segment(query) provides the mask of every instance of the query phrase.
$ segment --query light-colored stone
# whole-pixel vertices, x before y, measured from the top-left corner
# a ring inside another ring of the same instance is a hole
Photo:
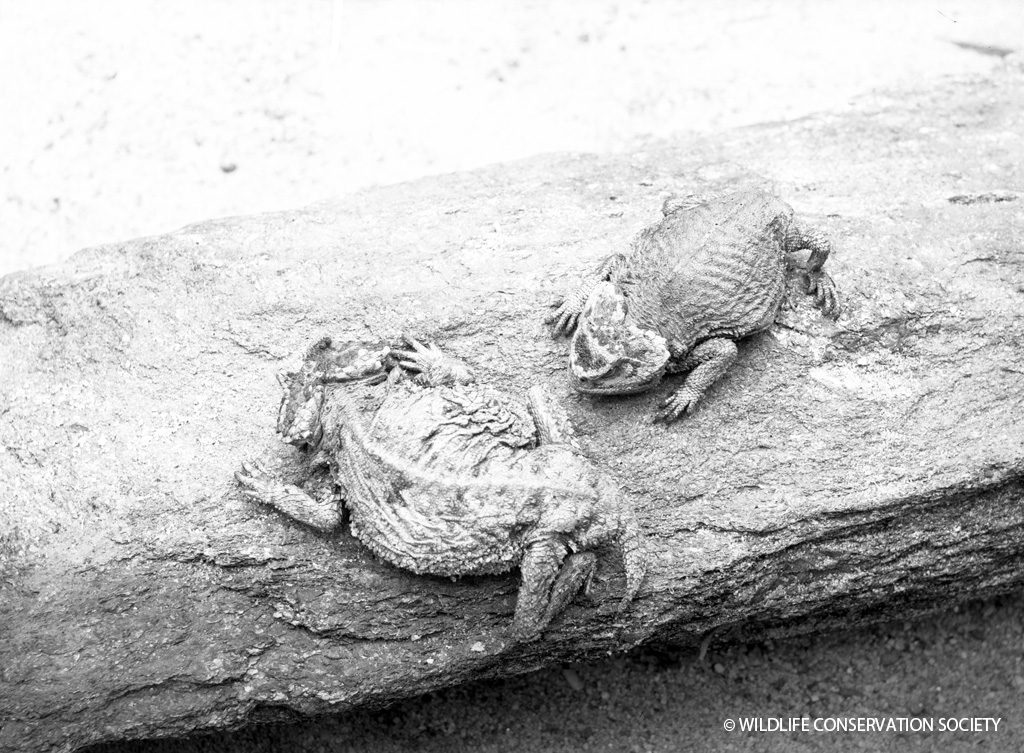
[[[642,156],[553,156],[376,190],[302,211],[209,222],[170,235],[84,251],[66,265],[0,279],[0,604],[0,748],[64,751],[91,742],[228,726],[280,705],[311,713],[374,703],[474,677],[508,674],[667,638],[698,645],[707,635],[773,635],[912,613],[1012,587],[1024,580],[1024,357],[1024,268],[1020,265],[1024,215],[1020,201],[950,203],[948,197],[1021,189],[1024,146],[1000,134],[1024,132],[1021,71],[1010,70],[990,81],[972,80],[844,113],[737,131],[712,140],[650,146]],[[515,391],[542,382],[564,398],[588,456],[615,474],[638,508],[653,563],[637,602],[617,617],[614,572],[595,584],[592,602],[572,605],[539,642],[509,649],[504,638],[516,590],[515,576],[453,581],[415,576],[379,563],[349,536],[328,539],[242,501],[230,477],[241,459],[274,447],[275,374],[287,354],[324,332],[341,337],[393,336],[403,331],[439,342],[488,380]],[[540,323],[547,302],[575,276],[655,218],[666,193],[766,183],[834,237],[837,250],[829,265],[848,309],[836,327],[802,306],[766,335],[743,344],[739,361],[693,415],[668,428],[650,425],[651,408],[671,386],[635,398],[592,400],[570,393],[564,342],[551,340]]]

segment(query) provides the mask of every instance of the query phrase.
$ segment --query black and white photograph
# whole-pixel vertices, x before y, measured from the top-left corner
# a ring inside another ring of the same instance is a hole
[[[45,0],[0,2],[0,753],[1019,753],[1024,750],[1024,2],[1020,0]]]

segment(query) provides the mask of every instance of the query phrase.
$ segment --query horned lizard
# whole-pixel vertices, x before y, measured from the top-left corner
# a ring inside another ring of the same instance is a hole
[[[332,531],[342,524],[342,502],[349,511],[351,532],[383,560],[414,572],[446,576],[501,573],[519,566],[522,578],[511,629],[513,640],[531,640],[590,582],[597,565],[595,550],[612,544],[621,552],[626,580],[622,609],[633,599],[646,570],[641,537],[635,514],[610,477],[593,466],[580,452],[566,414],[542,387],[530,389],[527,404],[474,382],[467,365],[411,338],[405,350],[377,344],[336,343],[325,337],[309,348],[301,367],[280,377],[284,391],[277,428],[284,440],[308,452],[311,468],[321,469],[322,481],[309,480],[310,492],[273,478],[261,463],[245,463],[236,477],[245,495],[322,531]],[[354,382],[387,380],[387,394],[368,423],[350,395]]]
[[[682,386],[665,400],[655,418],[670,421],[693,409],[700,397],[727,369],[737,356],[736,340],[766,329],[774,322],[787,291],[788,253],[807,249],[806,288],[827,315],[837,317],[840,309],[834,282],[822,269],[832,246],[823,234],[795,222],[793,208],[769,192],[753,190],[705,200],[668,198],[662,208],[662,221],[640,232],[628,253],[612,255],[602,263],[594,276],[561,301],[546,321],[554,324],[555,334],[575,332],[570,347],[570,380],[578,391],[593,394],[631,394],[654,387],[665,373],[688,373]]]

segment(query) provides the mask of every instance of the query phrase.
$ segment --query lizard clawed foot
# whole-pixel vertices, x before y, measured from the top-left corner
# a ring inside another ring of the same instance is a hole
[[[570,299],[560,299],[551,305],[556,310],[543,319],[546,324],[552,324],[552,336],[557,337],[561,335],[570,336],[576,327],[583,308]]]
[[[815,301],[826,315],[833,319],[838,318],[841,309],[835,283],[829,275],[823,272],[807,272],[807,293],[814,296]]]
[[[419,381],[431,385],[466,384],[474,380],[468,367],[460,361],[444,354],[434,344],[424,345],[408,335],[402,336],[411,350],[393,350],[392,354],[398,361],[398,365],[407,370],[416,374]]]
[[[264,501],[276,483],[267,469],[258,460],[257,461],[243,462],[241,470],[235,472],[234,477],[241,487],[243,495],[252,500],[260,502]]]
[[[589,605],[597,604],[598,600],[595,592],[596,590],[594,585],[595,581],[601,582],[603,580],[594,573],[592,573],[586,578],[575,599]],[[623,599],[623,608],[630,601]]]
[[[684,413],[691,414],[702,394],[685,386],[677,390],[664,400],[659,410],[655,412],[654,422],[663,421],[668,423],[678,418]]]

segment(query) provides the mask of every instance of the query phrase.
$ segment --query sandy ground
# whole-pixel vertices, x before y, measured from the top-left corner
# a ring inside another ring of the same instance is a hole
[[[358,188],[550,151],[628,149],[637,139],[796,117],[818,110],[840,110],[855,96],[872,89],[917,87],[946,74],[985,72],[1000,61],[983,47],[1016,48],[1024,43],[1024,11],[1019,0],[905,1],[874,0],[709,2],[566,2],[395,0],[214,0],[209,2],[0,0],[0,228],[0,272],[60,260],[81,247],[167,231],[200,219],[297,207]]]
[[[765,0],[746,2],[503,2],[355,1],[72,2],[0,0],[0,228],[0,272],[60,260],[80,247],[161,232],[208,217],[296,207],[362,187],[556,150],[623,150],[646,138],[797,117],[819,110],[843,110],[852,98],[871,91],[927,87],[941,76],[991,71],[1005,50],[1024,48],[1024,7],[1019,0],[905,2]],[[405,702],[389,710],[179,742],[127,745],[116,750],[173,752],[458,750],[823,751],[1024,750],[1024,596],[980,603],[926,621],[765,645],[712,648],[709,656],[644,652],[605,663],[551,670],[501,683],[476,684]],[[1002,717],[999,731],[964,733],[724,733],[723,721],[739,717],[846,716]]]

